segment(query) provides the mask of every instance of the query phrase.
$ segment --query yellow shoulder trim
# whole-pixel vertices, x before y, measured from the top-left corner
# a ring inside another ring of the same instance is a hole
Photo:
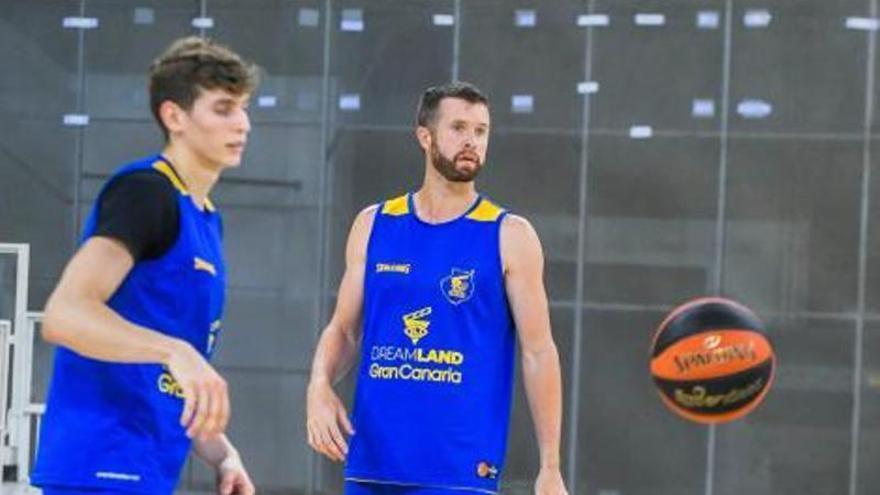
[[[185,186],[167,162],[160,160],[158,160],[153,163],[152,167],[167,177],[173,185],[182,195],[187,196],[189,193]],[[210,198],[205,198],[205,209],[210,212],[215,212],[216,208]]]
[[[486,199],[481,199],[479,205],[465,218],[483,222],[493,222],[497,220],[505,210],[497,205]]]
[[[184,195],[189,195],[188,191],[185,186],[170,166],[165,162],[161,160],[158,160],[153,163],[152,167],[167,177],[169,180],[180,193]]]
[[[387,201],[383,205],[381,212],[382,214],[394,216],[401,216],[409,213],[408,195],[406,194]]]

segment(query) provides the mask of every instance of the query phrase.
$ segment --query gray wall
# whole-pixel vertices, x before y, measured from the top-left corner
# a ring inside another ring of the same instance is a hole
[[[4,0],[0,15],[0,52],[5,62],[0,82],[0,241],[32,244],[31,308],[40,308],[74,246],[75,231],[104,176],[125,160],[154,152],[161,143],[146,106],[144,71],[152,58],[176,36],[201,32],[229,44],[266,69],[259,96],[275,96],[275,107],[252,106],[254,127],[244,166],[226,176],[215,196],[225,213],[230,280],[226,329],[217,364],[232,386],[235,413],[231,431],[263,493],[339,493],[341,470],[311,455],[304,441],[304,387],[316,335],[331,309],[342,268],[342,247],[350,221],[362,206],[417,187],[423,161],[411,131],[417,97],[425,86],[456,78],[473,81],[492,97],[493,135],[481,189],[533,222],[545,245],[554,334],[560,347],[567,393],[563,448],[566,474],[577,478],[572,493],[604,495],[756,494],[869,494],[880,481],[880,360],[880,228],[880,177],[870,173],[877,152],[875,100],[875,32],[846,28],[846,17],[877,15],[877,0],[698,1],[306,0]],[[672,305],[705,293],[722,293],[752,306],[766,321],[780,357],[778,380],[763,406],[742,421],[712,429],[687,423],[663,409],[647,374],[647,350],[654,327]],[[529,493],[538,454],[522,390],[518,387],[504,493]],[[182,483],[184,489],[209,489],[212,475],[198,463],[189,464]],[[97,17],[98,29],[62,29],[62,17]],[[340,22],[348,9],[360,10],[363,31],[344,31]],[[664,13],[665,26],[637,26],[633,16],[641,12]],[[747,99],[768,103],[770,113],[760,118],[740,113]],[[610,26],[578,27],[576,18],[588,14],[607,14]],[[769,27],[747,27],[751,9],[768,9]],[[535,27],[514,26],[518,9],[534,9]],[[62,126],[63,114],[88,114],[86,127]],[[531,112],[514,111],[512,97],[533,95]],[[338,102],[344,94],[359,94],[360,109],[344,110]],[[712,115],[694,116],[694,99],[712,100]],[[457,26],[435,26],[432,14],[455,14]],[[197,16],[213,17],[215,27],[200,31],[190,25]],[[633,139],[631,126],[652,126],[652,138]],[[716,27],[697,27],[702,10],[718,17]],[[578,82],[597,81],[598,93],[578,94]]]

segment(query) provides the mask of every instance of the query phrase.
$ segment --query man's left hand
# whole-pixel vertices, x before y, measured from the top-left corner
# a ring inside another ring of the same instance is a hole
[[[240,459],[237,455],[231,455],[220,464],[217,469],[217,493],[220,495],[253,495],[257,492],[249,476]]]
[[[537,478],[535,485],[535,495],[569,495],[565,488],[561,473],[558,468],[542,468]]]

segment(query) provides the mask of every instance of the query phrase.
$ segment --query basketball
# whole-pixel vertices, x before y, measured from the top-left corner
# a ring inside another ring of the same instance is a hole
[[[652,377],[662,400],[671,410],[685,419],[705,424],[725,423],[743,417],[757,407],[769,391],[773,380],[776,360],[772,345],[759,318],[748,308],[734,301],[718,297],[708,297],[690,301],[672,310],[657,328],[652,342],[650,368]]]

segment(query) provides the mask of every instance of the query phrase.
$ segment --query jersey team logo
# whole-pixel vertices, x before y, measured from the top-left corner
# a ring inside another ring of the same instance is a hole
[[[492,464],[486,461],[482,461],[477,464],[476,474],[481,478],[496,479],[498,475],[498,468]]]
[[[457,268],[453,268],[451,274],[441,280],[441,288],[446,299],[452,304],[457,305],[469,300],[473,294],[474,288],[474,276],[475,270],[462,270]]]
[[[402,319],[405,326],[404,331],[405,335],[411,339],[413,345],[417,345],[419,341],[428,334],[428,328],[431,322],[423,319],[432,313],[432,307],[429,306],[404,315]]]

